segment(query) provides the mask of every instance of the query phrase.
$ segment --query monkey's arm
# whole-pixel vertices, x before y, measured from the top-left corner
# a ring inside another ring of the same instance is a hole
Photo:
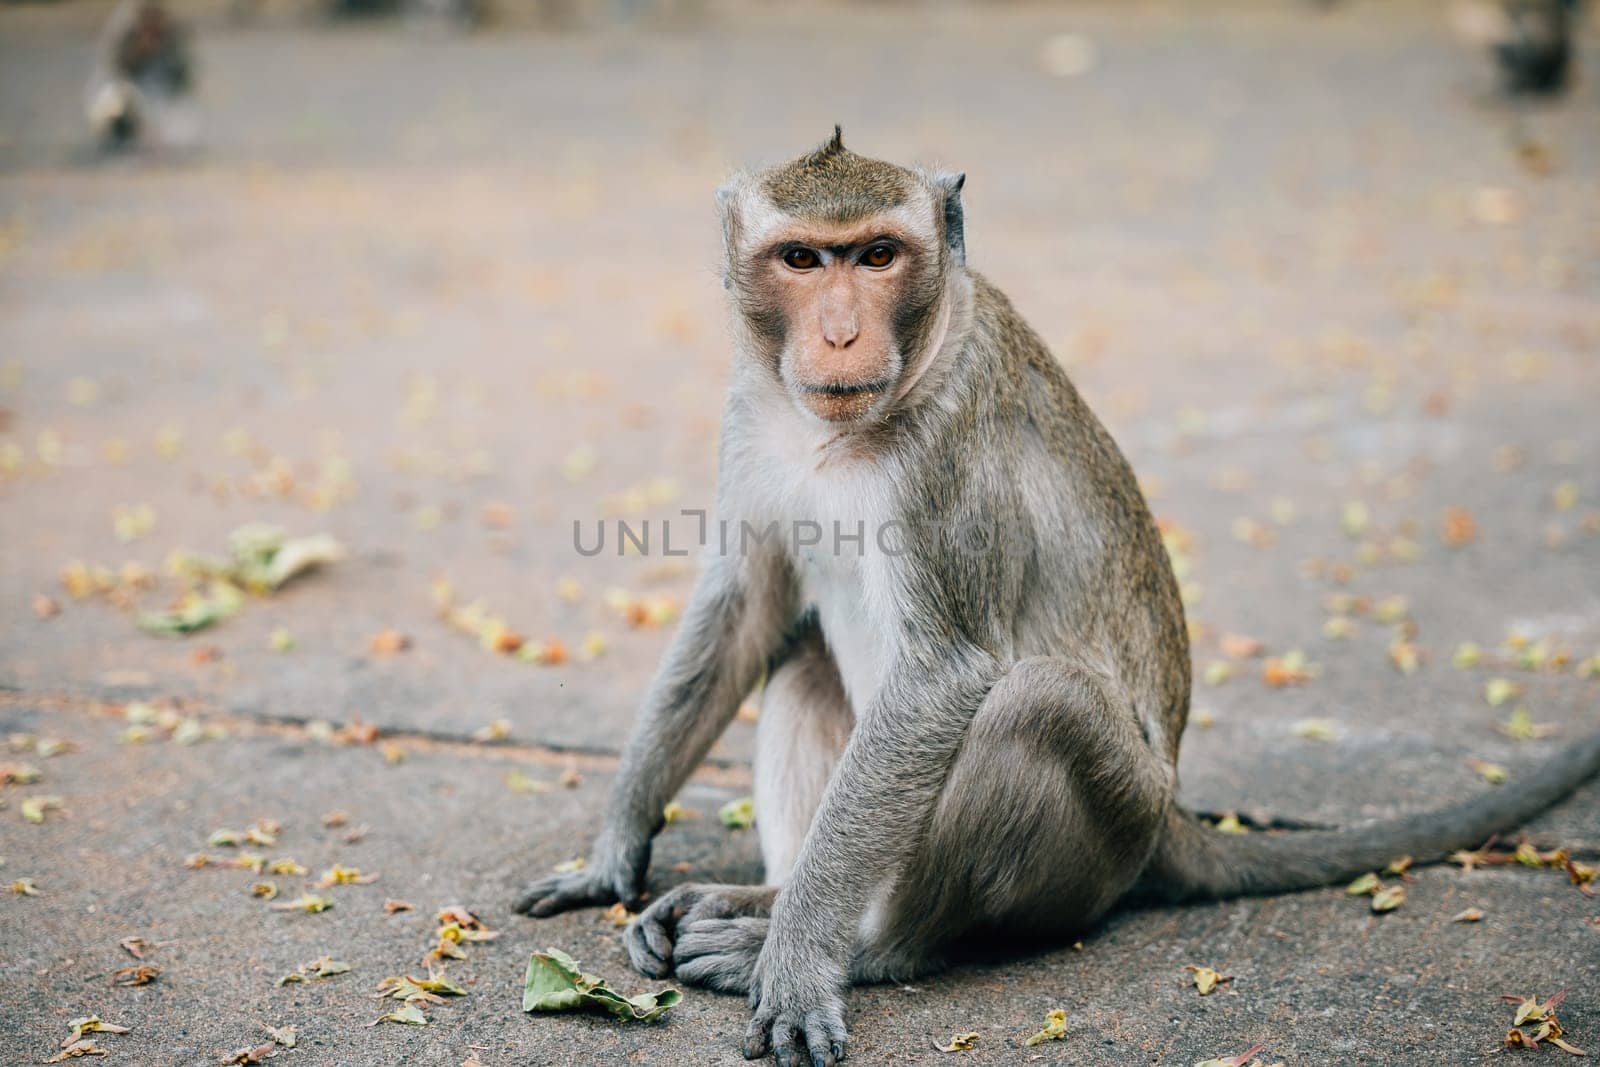
[[[623,750],[609,799],[605,824],[582,871],[542,878],[528,887],[515,909],[540,918],[577,907],[623,900],[636,907],[643,893],[653,837],[664,821],[663,810],[731,720],[741,700],[752,688],[795,613],[795,597],[789,565],[776,550],[712,557],[698,581],[682,623],[652,682],[634,729]]]
[[[745,1037],[745,1055],[752,1058],[777,1050],[782,1063],[788,1050],[808,1050],[816,1062],[834,1063],[845,1046],[842,999],[861,921],[873,893],[903,867],[923,837],[972,719],[1001,672],[997,659],[976,648],[951,647],[905,650],[849,739],[809,831],[790,882],[779,891],[751,990],[754,1014]]]

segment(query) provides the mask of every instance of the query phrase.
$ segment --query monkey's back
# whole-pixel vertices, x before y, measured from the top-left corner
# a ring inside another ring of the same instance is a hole
[[[995,473],[1015,488],[998,496],[1018,502],[1024,519],[1018,525],[1025,568],[1015,636],[1018,655],[1069,655],[1121,687],[1139,716],[1154,747],[1174,762],[1188,710],[1191,680],[1187,631],[1176,578],[1158,529],[1127,460],[1043,342],[999,289],[975,273],[974,360],[962,370],[969,378],[980,441],[989,442],[1001,465]],[[984,379],[992,375],[1004,381],[1003,387],[983,389]]]

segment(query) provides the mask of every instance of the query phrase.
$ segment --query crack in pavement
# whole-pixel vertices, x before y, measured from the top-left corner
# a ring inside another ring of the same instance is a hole
[[[371,747],[380,741],[400,744],[404,749],[495,761],[615,771],[620,759],[620,751],[592,746],[570,746],[507,740],[481,740],[447,731],[377,728],[357,717],[347,721],[272,714],[254,709],[218,705],[203,699],[158,695],[154,689],[136,694],[111,696],[104,693],[34,692],[0,684],[0,711],[16,708],[40,708],[119,718],[120,707],[133,700],[148,700],[187,714],[203,715],[207,721],[228,727],[231,738],[286,737],[343,748]],[[732,787],[750,784],[749,765],[742,760],[708,756],[692,777]],[[363,742],[332,738],[327,735],[368,727],[374,731],[371,741]]]

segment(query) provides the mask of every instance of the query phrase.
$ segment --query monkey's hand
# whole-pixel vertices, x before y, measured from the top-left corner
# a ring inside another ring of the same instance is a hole
[[[772,1054],[779,1067],[831,1067],[846,1057],[847,1036],[845,1024],[843,991],[847,986],[847,971],[827,955],[786,946],[770,933],[756,967],[749,997],[754,1012],[745,1034],[743,1053],[748,1060]]]
[[[616,858],[609,858],[606,849],[600,847],[581,870],[550,875],[532,882],[519,897],[514,907],[516,912],[540,918],[583,907],[611,904],[621,900],[630,911],[637,911],[645,898],[645,875],[648,868],[650,846],[647,841],[643,847],[617,851]]]

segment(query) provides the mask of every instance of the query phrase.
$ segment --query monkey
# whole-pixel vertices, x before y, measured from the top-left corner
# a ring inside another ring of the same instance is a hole
[[[1572,54],[1572,23],[1577,13],[1577,0],[1502,0],[1499,30],[1493,43],[1493,52],[1498,63],[1504,90],[1513,95],[1556,95],[1566,90]]]
[[[102,31],[86,95],[86,112],[93,132],[103,146],[114,149],[131,147],[148,133],[151,123],[164,115],[163,107],[192,93],[195,76],[188,28],[171,14],[159,0],[122,0],[110,15]],[[157,131],[168,136],[179,131],[170,129]]]
[[[1425,863],[1526,821],[1600,768],[1600,734],[1567,750],[1526,781],[1449,810],[1353,830],[1223,835],[1178,804],[1176,763],[1191,698],[1190,651],[1178,584],[1130,465],[1042,342],[1001,291],[967,263],[961,174],[903,167],[847,151],[838,127],[829,141],[795,161],[735,176],[718,194],[736,356],[722,418],[716,507],[741,533],[707,552],[695,588],[622,752],[603,824],[583,869],[534,880],[514,906],[533,917],[618,901],[641,912],[622,936],[638,970],[749,997],[744,1055],[826,1067],[848,1056],[843,1000],[851,984],[911,978],[950,965],[975,948],[1080,936],[1122,901],[1198,901],[1335,884],[1408,855]],[[664,823],[663,810],[764,675],[752,773],[764,886],[680,884],[643,907],[653,837]],[[768,536],[805,521],[806,536]],[[815,528],[845,534],[818,544]]]

